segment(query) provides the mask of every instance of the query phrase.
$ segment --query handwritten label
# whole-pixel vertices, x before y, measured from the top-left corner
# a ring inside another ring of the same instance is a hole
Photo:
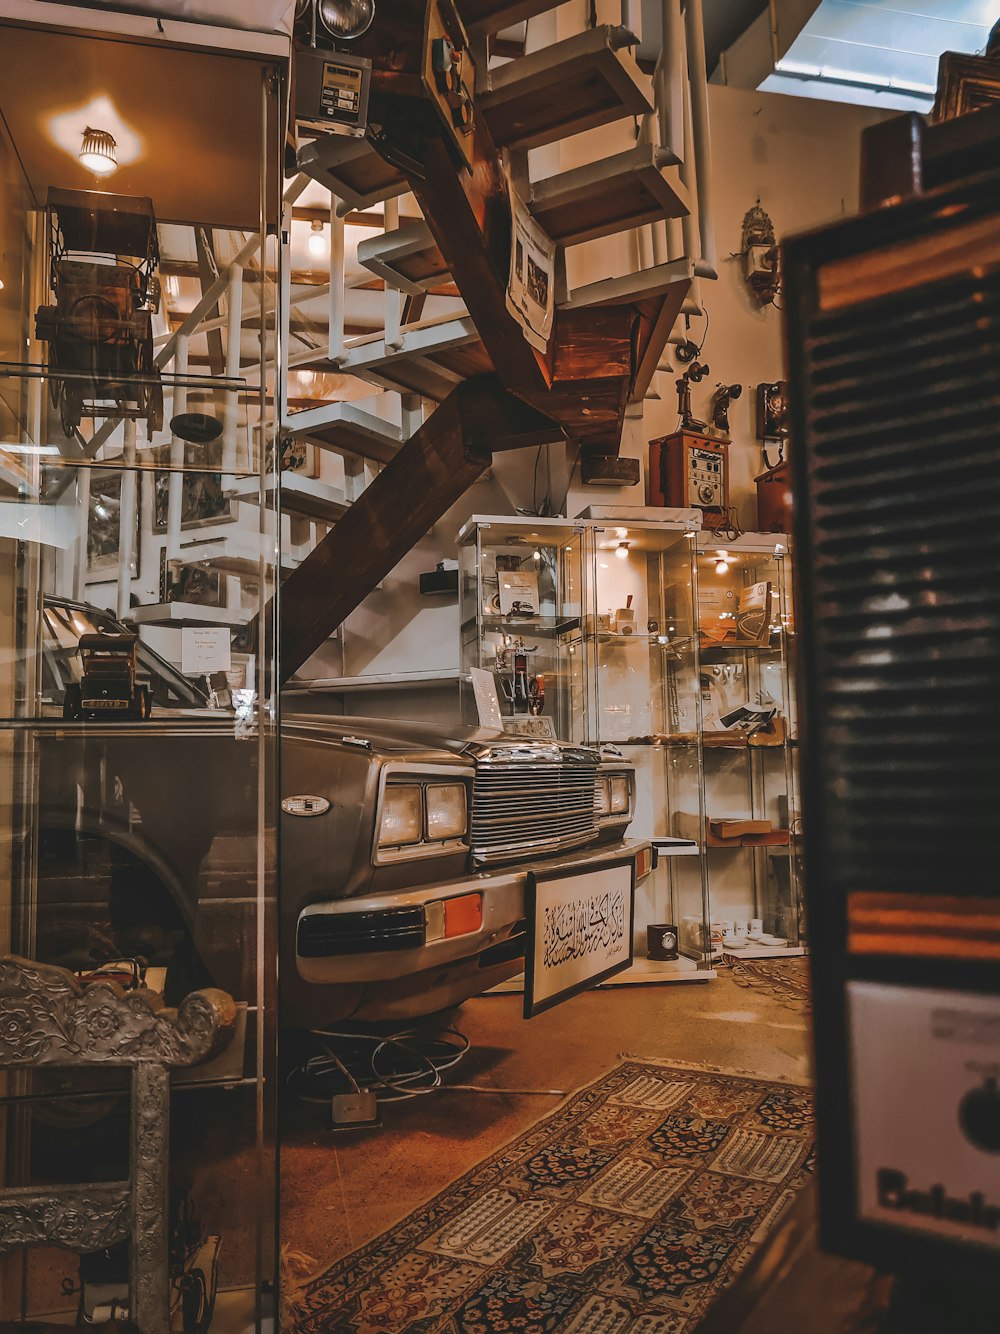
[[[228,672],[231,668],[231,632],[225,627],[183,627],[182,631],[181,654],[181,670],[184,675],[195,676],[216,672]]]

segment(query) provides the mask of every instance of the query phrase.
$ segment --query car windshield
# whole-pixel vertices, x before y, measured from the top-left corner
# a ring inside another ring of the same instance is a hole
[[[60,704],[68,684],[81,681],[83,665],[78,651],[81,635],[100,633],[123,634],[124,628],[116,618],[95,608],[72,603],[47,600],[43,609],[44,633],[42,675],[42,704]],[[137,651],[139,679],[149,680],[156,705],[168,708],[203,709],[207,703],[204,695],[164,659],[139,641]]]

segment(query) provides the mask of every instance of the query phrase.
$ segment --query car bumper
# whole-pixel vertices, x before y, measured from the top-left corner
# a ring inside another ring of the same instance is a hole
[[[308,905],[299,915],[296,932],[296,964],[299,975],[307,982],[331,984],[393,981],[481,954],[523,930],[525,919],[525,892],[528,874],[585,873],[628,858],[635,862],[637,879],[643,878],[653,867],[652,847],[647,840],[629,840],[512,868],[489,871],[410,890]],[[444,915],[442,904],[481,895],[481,922],[478,928],[449,936],[439,934]]]

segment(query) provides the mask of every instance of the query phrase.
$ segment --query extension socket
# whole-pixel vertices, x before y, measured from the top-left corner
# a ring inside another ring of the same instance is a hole
[[[336,1130],[378,1128],[381,1124],[376,1096],[372,1090],[359,1090],[346,1094],[334,1095],[331,1100],[332,1129]]]

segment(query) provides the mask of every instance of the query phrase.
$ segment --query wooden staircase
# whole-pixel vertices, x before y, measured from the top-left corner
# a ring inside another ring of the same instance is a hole
[[[297,351],[287,360],[290,368],[347,375],[369,382],[374,391],[432,405],[430,416],[401,413],[400,425],[348,402],[330,402],[284,416],[283,430],[344,458],[354,471],[378,469],[367,488],[352,494],[288,473],[281,483],[282,508],[330,527],[324,538],[285,582],[282,594],[282,676],[286,681],[482,472],[496,450],[575,439],[585,453],[616,453],[627,406],[649,394],[668,339],[698,273],[698,256],[664,259],[638,272],[570,287],[559,269],[555,323],[546,355],[530,347],[505,302],[506,184],[499,167],[501,151],[508,155],[526,205],[543,230],[564,249],[690,217],[694,207],[681,145],[648,142],[655,106],[652,81],[637,67],[628,48],[632,37],[622,27],[598,26],[479,73],[471,172],[460,169],[445,136],[399,71],[411,68],[425,0],[399,0],[392,58],[362,38],[357,49],[375,59],[371,121],[396,127],[401,140],[390,164],[370,141],[328,135],[303,144],[298,157],[299,170],[331,192],[331,217],[382,208],[386,225],[357,244],[357,263],[385,289],[386,327]],[[639,118],[645,135],[635,146],[542,179],[529,180],[527,153],[589,130]],[[550,0],[456,0],[469,30],[478,40],[557,8]],[[462,305],[424,317],[423,306],[451,290],[461,294]],[[398,198],[413,193],[423,216],[399,218]]]

